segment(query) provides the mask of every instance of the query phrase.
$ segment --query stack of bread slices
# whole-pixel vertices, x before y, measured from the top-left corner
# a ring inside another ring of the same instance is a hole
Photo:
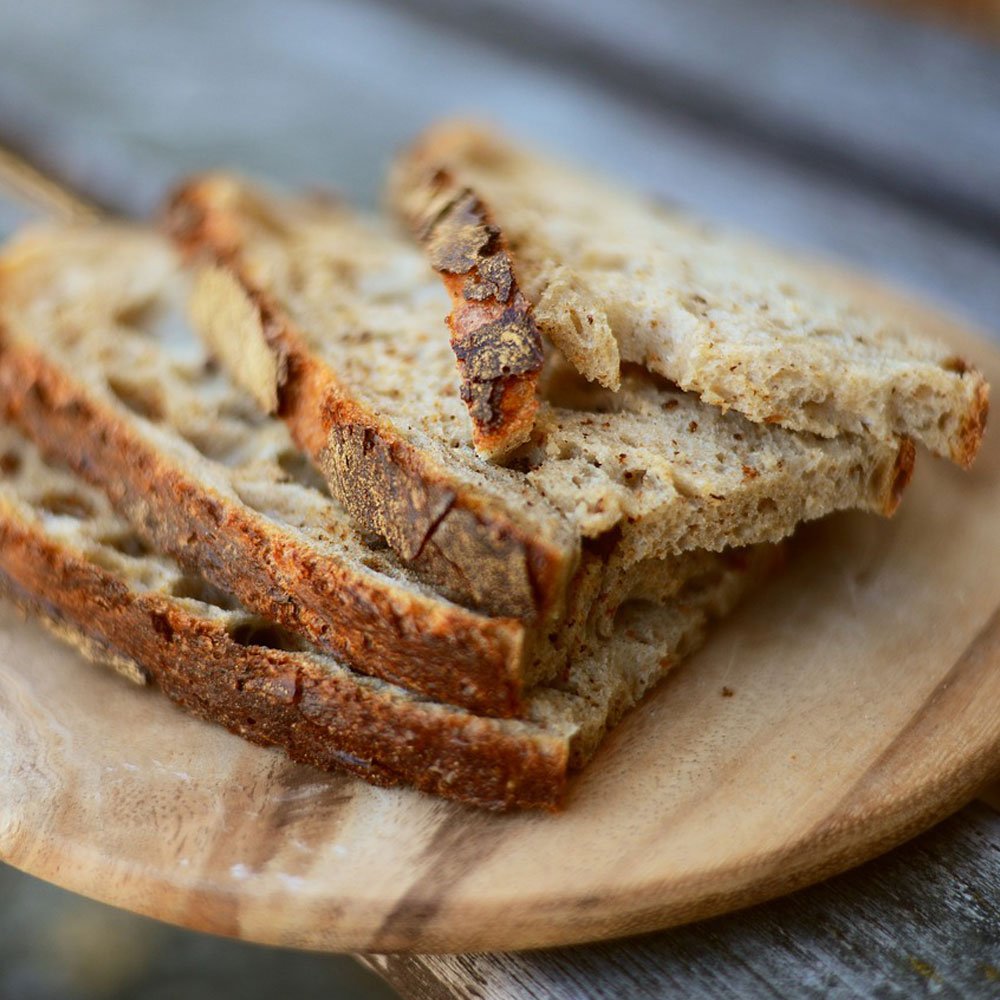
[[[387,186],[388,220],[370,218],[333,199],[270,194],[231,175],[194,177],[170,199],[156,228],[106,222],[34,228],[17,236],[0,255],[0,585],[10,597],[84,652],[253,741],[282,747],[295,759],[492,808],[558,806],[570,775],[592,758],[608,728],[702,641],[716,622],[780,563],[781,543],[801,522],[850,508],[892,515],[910,478],[917,444],[968,467],[982,439],[989,388],[971,365],[894,317],[872,314],[840,279],[686,218],[462,123],[434,127],[396,159]]]

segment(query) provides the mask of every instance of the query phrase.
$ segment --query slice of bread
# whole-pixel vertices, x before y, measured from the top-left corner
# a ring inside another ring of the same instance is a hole
[[[360,525],[383,536],[397,554],[450,596],[497,615],[554,623],[561,615],[580,557],[580,540],[570,524],[536,491],[507,470],[486,468],[472,448],[466,428],[468,417],[456,386],[454,359],[445,343],[448,371],[441,372],[438,344],[448,298],[436,280],[427,281],[424,259],[390,236],[372,231],[345,208],[316,199],[271,199],[234,178],[214,175],[191,180],[170,202],[166,220],[172,236],[191,257],[209,265],[198,274],[192,311],[194,322],[213,351],[261,406],[277,408],[299,446],[324,466],[334,493]],[[269,352],[274,359],[268,371],[243,359]]]
[[[529,699],[525,720],[498,720],[426,700],[375,678],[357,674],[329,656],[312,651],[298,637],[243,610],[235,600],[164,556],[151,553],[128,523],[114,513],[104,494],[50,463],[11,426],[0,426],[0,589],[91,659],[106,662],[136,681],[154,680],[179,705],[252,741],[282,747],[293,759],[329,769],[344,768],[378,785],[404,784],[486,808],[556,807],[563,795],[569,771],[584,765],[606,730],[685,654],[703,641],[710,619],[726,613],[775,560],[775,550],[757,549],[742,566],[720,556],[667,608],[641,601],[624,608],[613,637],[575,667],[561,686],[540,688]]]
[[[703,548],[718,550],[786,537],[800,521],[850,506],[891,514],[912,471],[913,445],[859,434],[824,439],[722,413],[650,375],[636,372],[621,392],[610,394],[556,370],[547,375],[535,431],[503,468],[484,463],[475,450],[457,388],[452,354],[441,330],[449,300],[417,250],[343,205],[269,196],[232,177],[211,176],[191,181],[170,203],[167,224],[198,270],[193,315],[203,337],[262,406],[276,406],[298,441],[323,468],[333,492],[360,524],[382,535],[401,558],[419,567],[451,595],[492,611],[557,622],[563,614],[582,544],[601,550],[616,572],[626,573],[640,561]],[[271,353],[271,367],[244,364],[242,357]]]
[[[944,344],[895,317],[878,315],[856,301],[819,269],[753,241],[721,232],[571,167],[549,161],[500,138],[491,131],[462,123],[447,123],[426,131],[398,160],[391,174],[390,200],[413,229],[422,234],[443,176],[482,206],[509,245],[515,272],[540,328],[583,375],[613,389],[619,385],[623,362],[642,364],[721,409],[733,408],[753,420],[830,437],[844,433],[910,438],[967,468],[979,449],[988,409],[988,387],[980,374]]]
[[[326,492],[322,480],[296,450],[282,422],[261,417],[250,402],[220,374],[184,321],[188,285],[172,247],[153,231],[108,225],[39,229],[23,234],[0,258],[0,409],[45,449],[104,490],[150,546],[168,553],[259,613],[301,633],[364,672],[381,676],[437,698],[490,714],[514,715],[537,652],[537,637],[512,618],[490,618],[440,597],[405,568],[377,537],[363,535]]]
[[[724,413],[633,366],[626,371],[617,393],[588,382],[565,364],[551,369],[544,394],[555,404],[540,413],[534,442],[517,456],[526,478],[579,526],[587,538],[599,538],[611,532],[619,537],[607,556],[609,565],[628,572],[638,562],[703,548],[713,550],[785,538],[799,522],[821,517],[833,510],[859,507],[891,515],[913,473],[914,449],[909,440],[886,444],[855,436],[828,439],[750,422],[734,412]]]

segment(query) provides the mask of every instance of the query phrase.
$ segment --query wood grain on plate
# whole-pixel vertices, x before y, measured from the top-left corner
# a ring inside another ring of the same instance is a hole
[[[183,715],[153,691],[137,690],[89,666],[5,609],[0,636],[0,856],[22,869],[84,894],[199,929],[299,947],[380,951],[497,950],[570,943],[665,927],[769,898],[863,861],[921,830],[959,806],[1000,764],[1000,535],[1000,448],[990,436],[971,475],[924,457],[902,509],[893,521],[846,514],[805,529],[786,575],[758,595],[622,725],[574,787],[560,816],[482,814],[405,791],[378,791],[346,777],[316,773]],[[960,351],[980,361],[995,384],[1000,384],[1000,351],[942,323]]]

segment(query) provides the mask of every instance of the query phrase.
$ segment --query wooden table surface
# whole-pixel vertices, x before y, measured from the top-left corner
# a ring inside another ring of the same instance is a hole
[[[38,0],[0,12],[0,140],[108,207],[147,211],[170,181],[187,170],[225,164],[290,182],[333,183],[358,200],[373,200],[382,164],[393,147],[431,118],[454,111],[480,111],[514,130],[706,214],[790,244],[826,253],[913,290],[1000,335],[1000,57],[996,49],[927,25],[836,2],[776,0],[621,0],[608,6],[559,0],[428,0],[419,4],[290,0],[279,7],[257,0],[175,5],[108,0]],[[981,802],[887,858],[787,899],[692,927],[616,944],[524,955],[367,959],[406,996],[1000,996],[1000,816]],[[0,227],[25,213],[3,203]]]

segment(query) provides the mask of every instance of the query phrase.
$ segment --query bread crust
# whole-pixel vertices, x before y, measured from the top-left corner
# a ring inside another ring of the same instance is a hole
[[[531,653],[524,624],[511,618],[491,618],[397,588],[381,587],[331,556],[312,555],[245,507],[206,487],[168,456],[162,455],[109,406],[96,398],[44,354],[5,336],[0,328],[0,397],[4,418],[17,424],[47,455],[67,464],[78,475],[102,489],[151,546],[166,552],[263,615],[304,634],[319,647],[331,651],[361,670],[483,714],[513,716],[521,709],[524,670]]]
[[[690,565],[678,588],[656,580],[624,614],[600,649],[585,653],[560,684],[534,690],[526,706],[525,721],[488,718],[424,699],[404,690],[356,673],[305,645],[299,636],[249,614],[204,581],[186,576],[177,561],[146,551],[100,490],[49,461],[9,424],[0,441],[0,588],[88,658],[105,663],[141,683],[154,680],[184,706],[254,741],[284,746],[294,758],[324,767],[344,766],[377,783],[408,783],[427,791],[492,808],[556,806],[570,772],[584,766],[610,726],[676,663],[704,641],[711,621],[727,614],[749,589],[776,568],[781,549],[762,545],[728,557],[708,554]]]
[[[440,275],[453,303],[448,322],[462,384],[461,394],[468,407],[473,426],[473,442],[480,455],[498,460],[529,438],[538,408],[537,387],[543,360],[542,341],[530,307],[518,285],[508,249],[499,228],[491,220],[485,207],[472,191],[457,184],[448,172],[429,167],[419,171],[419,176],[410,178],[399,198],[409,226],[435,271]]]
[[[951,455],[952,461],[966,469],[971,468],[980,449],[989,414],[989,384],[982,380],[976,385],[973,402],[969,409],[963,416],[958,434]]]
[[[903,495],[912,478],[916,456],[916,449],[914,443],[908,438],[902,438],[899,442],[899,447],[891,474],[886,479],[885,499],[882,512],[886,517],[894,514],[900,504]]]
[[[255,282],[242,262],[244,237],[238,215],[217,192],[213,177],[197,178],[179,189],[170,200],[165,215],[165,228],[190,261],[210,261],[233,276],[258,311],[262,332],[280,360],[284,380],[278,388],[278,414],[287,422],[295,442],[321,466],[335,495],[360,525],[384,536],[394,551],[443,592],[486,613],[533,622],[557,615],[579,557],[578,546],[568,540],[546,538],[528,530],[502,503],[461,482],[398,432],[391,422],[354,397],[338,375],[313,352],[284,309]]]
[[[568,767],[568,743],[537,728],[519,727],[411,698],[401,691],[365,685],[347,671],[331,674],[311,655],[237,643],[220,622],[192,614],[182,603],[154,593],[136,593],[117,577],[46,538],[41,530],[10,515],[0,504],[0,587],[26,610],[56,623],[61,633],[75,632],[91,658],[134,661],[176,702],[189,711],[258,744],[280,746],[294,760],[328,770],[345,769],[376,785],[409,784],[417,789],[489,809],[556,808],[564,793]]]

